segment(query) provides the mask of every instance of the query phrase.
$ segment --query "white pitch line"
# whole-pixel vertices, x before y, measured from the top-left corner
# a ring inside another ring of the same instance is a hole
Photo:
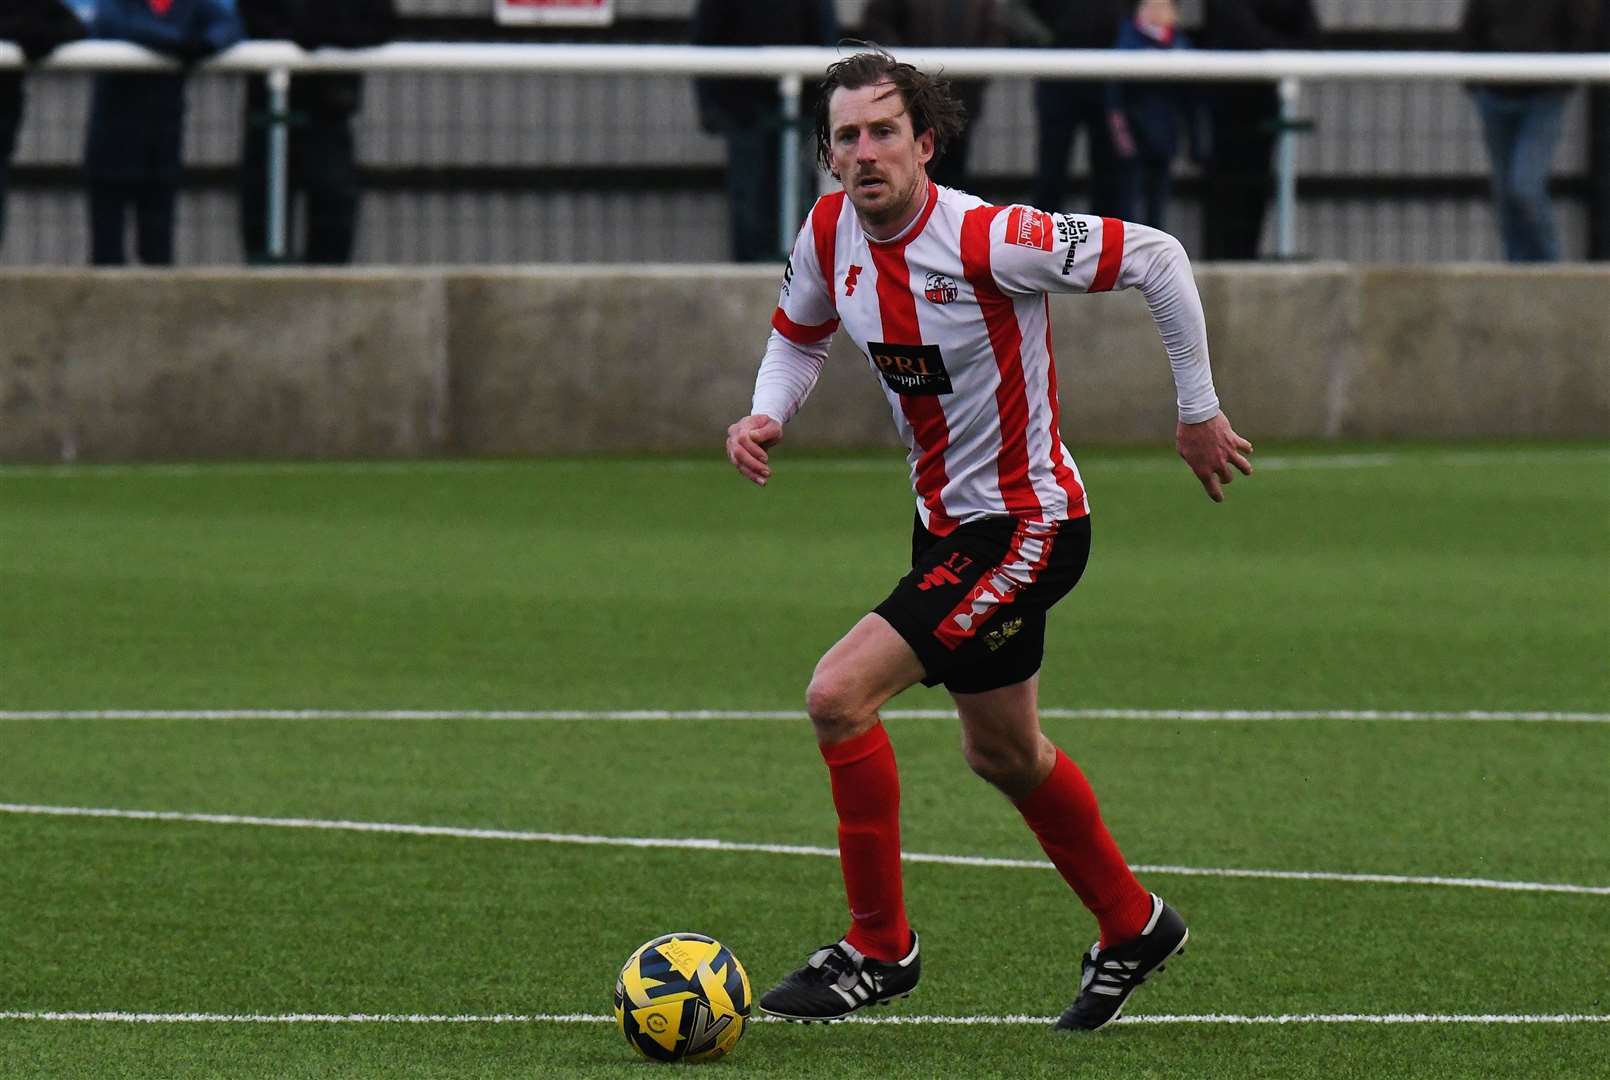
[[[652,709],[594,710],[265,709],[222,709],[0,710],[0,721],[69,721],[92,720],[298,721],[349,720],[380,721],[525,721],[529,722],[606,721],[808,720],[804,710],[731,709],[671,710]],[[1123,720],[1177,722],[1267,722],[1292,721],[1401,722],[1447,722],[1610,723],[1610,713],[1585,711],[1491,710],[1442,711],[1325,709],[1319,710],[1189,710],[1090,708],[1080,709],[1042,708],[1039,716],[1052,720]],[[954,709],[889,709],[882,712],[884,718],[894,720],[956,719]]]
[[[608,836],[342,820],[266,817],[239,815],[0,803],[0,813],[29,816],[77,817],[263,827],[467,839],[637,848],[718,851],[839,858],[838,849],[829,847],[725,841],[711,838],[667,838]],[[1610,895],[1610,887],[1475,878],[1136,864],[1131,869],[1140,874],[1455,887],[1517,892]],[[1053,869],[1047,861],[913,852],[903,852],[902,860],[911,863],[1041,870]]]
[[[491,1025],[552,1023],[613,1024],[613,1016],[589,1014],[331,1014],[309,1013],[273,1014],[0,1011],[0,1021],[69,1022],[151,1024],[487,1024]],[[1171,1014],[1123,1016],[1119,1024],[1280,1025],[1315,1024],[1451,1024],[1496,1025],[1585,1024],[1610,1022],[1610,1014],[1445,1014],[1399,1013],[1395,1014]],[[850,1017],[848,1023],[870,1025],[990,1026],[1051,1024],[1056,1017],[1014,1014],[953,1016],[941,1015]],[[779,1022],[776,1018],[756,1015],[750,1021]]]

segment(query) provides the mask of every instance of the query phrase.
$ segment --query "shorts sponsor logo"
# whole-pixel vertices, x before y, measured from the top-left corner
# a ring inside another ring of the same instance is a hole
[[[944,563],[927,571],[917,586],[919,592],[942,586],[959,586],[962,580],[957,575],[965,571],[972,563],[972,559],[958,552],[953,552]]]
[[[1090,232],[1088,222],[1075,220],[1070,215],[1062,214],[1056,216],[1057,241],[1067,244],[1067,252],[1060,271],[1062,276],[1069,276],[1077,256],[1078,246],[1089,239]]]
[[[1019,617],[1004,622],[985,636],[985,642],[990,652],[996,651],[1021,630],[1023,625],[1023,619]]]
[[[934,396],[953,393],[953,388],[938,346],[896,344],[875,342],[867,342],[868,354],[874,366],[890,389],[898,394],[910,396]]]
[[[959,291],[957,283],[953,279],[933,271],[926,274],[924,294],[925,299],[936,305],[944,305],[954,302],[958,297]]]
[[[1007,243],[1048,252],[1052,250],[1052,225],[1050,215],[1034,208],[1022,206],[1014,206],[1008,216],[1005,239]]]

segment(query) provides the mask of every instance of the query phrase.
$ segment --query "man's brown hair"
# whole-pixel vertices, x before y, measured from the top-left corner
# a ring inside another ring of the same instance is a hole
[[[817,99],[815,128],[818,161],[826,171],[832,173],[829,104],[833,92],[840,88],[852,90],[887,82],[895,87],[911,119],[914,135],[918,137],[930,129],[934,135],[936,161],[952,138],[961,131],[966,121],[966,107],[953,95],[948,79],[926,74],[910,64],[897,61],[878,46],[856,41],[866,49],[830,65],[820,86]]]

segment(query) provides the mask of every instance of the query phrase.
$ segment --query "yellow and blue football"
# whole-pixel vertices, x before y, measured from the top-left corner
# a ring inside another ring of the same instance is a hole
[[[731,951],[712,938],[698,933],[682,932],[659,936],[636,949],[621,969],[614,991],[614,1011],[618,1026],[626,1041],[646,1059],[664,1062],[705,1062],[719,1059],[731,1051],[741,1035],[751,1011],[751,989],[746,972]]]

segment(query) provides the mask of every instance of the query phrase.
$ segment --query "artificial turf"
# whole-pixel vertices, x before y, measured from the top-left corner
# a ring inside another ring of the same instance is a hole
[[[902,573],[911,504],[898,461],[784,455],[768,489],[750,489],[717,461],[605,460],[0,471],[0,711],[247,709],[798,709],[813,661]],[[1607,711],[1610,701],[1610,451],[1579,446],[1278,448],[1217,507],[1164,454],[1081,454],[1095,506],[1095,549],[1087,579],[1053,614],[1041,700],[1052,708]],[[0,813],[0,1012],[606,1014],[615,967],[639,942],[669,929],[702,929],[732,946],[761,988],[842,929],[842,889],[831,857]],[[565,720],[0,719],[0,802],[830,847],[834,822],[820,763],[802,719]],[[1125,853],[1136,864],[1413,875],[1610,886],[1610,724],[1555,721],[1051,719],[1045,729],[1085,767]],[[1133,1000],[1130,1014],[1610,1014],[1610,896],[1444,886],[1151,874],[1142,877],[1192,920],[1191,953]],[[1610,1024],[1299,1024],[1132,1024],[1088,1037],[1058,1037],[1040,1025],[754,1026],[717,1076],[1606,1076]],[[0,1019],[0,1076],[649,1076],[609,1024],[582,1020],[486,1024],[164,1024]],[[1050,869],[916,863],[906,868],[912,921],[924,935],[925,977],[917,996],[880,1016],[1051,1016],[1065,1004],[1092,924]],[[891,720],[902,773],[907,851],[1037,860],[1034,841],[1007,803],[964,770],[952,720]],[[913,691],[897,705],[942,708],[941,691]]]

